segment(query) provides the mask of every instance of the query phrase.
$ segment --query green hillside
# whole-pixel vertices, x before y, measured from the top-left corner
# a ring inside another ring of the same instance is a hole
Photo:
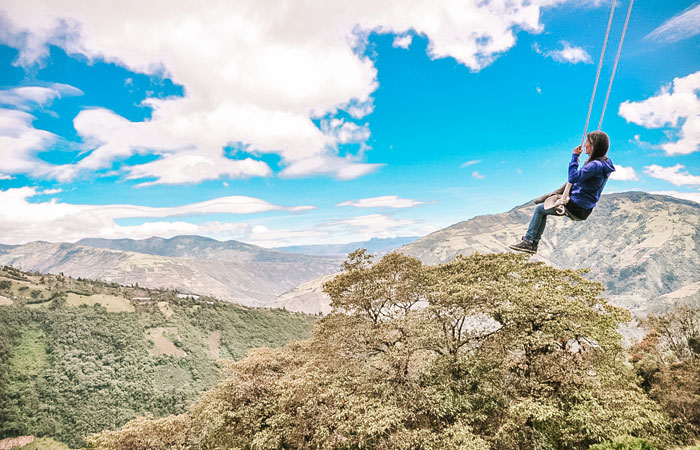
[[[91,433],[119,427],[135,417],[149,415],[156,417],[182,413],[197,398],[199,393],[212,387],[223,377],[230,361],[244,358],[250,349],[258,347],[279,347],[291,341],[310,337],[315,317],[276,310],[261,310],[242,307],[206,297],[186,298],[174,291],[145,289],[59,276],[26,273],[9,267],[0,268],[0,438],[28,435],[51,437],[74,447],[84,446],[83,437]]]

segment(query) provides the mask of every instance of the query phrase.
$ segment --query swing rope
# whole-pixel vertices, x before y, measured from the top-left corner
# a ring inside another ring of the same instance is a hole
[[[623,43],[625,38],[626,31],[630,17],[634,1],[635,0],[630,0],[630,3],[628,9],[617,52],[605,99],[600,119],[598,126],[598,130],[601,129],[607,105],[612,86],[619,60]]]
[[[592,110],[600,77],[601,71],[609,37],[613,17],[616,5],[616,0],[613,0],[606,31],[603,45],[599,61],[596,75],[593,90],[591,97],[587,116],[583,134],[582,136],[581,145],[583,145],[586,138]]]
[[[594,102],[601,71],[603,61],[607,46],[613,17],[616,5],[616,0],[613,0],[604,40],[593,89],[581,143],[583,147],[587,135],[587,131]],[[602,125],[613,82],[620,56],[634,1],[635,0],[631,0],[628,9],[612,71],[602,110],[598,128],[599,131]],[[560,198],[556,201],[555,206],[559,214],[566,215],[565,205],[569,202],[569,197],[572,184],[567,182],[563,193]]]

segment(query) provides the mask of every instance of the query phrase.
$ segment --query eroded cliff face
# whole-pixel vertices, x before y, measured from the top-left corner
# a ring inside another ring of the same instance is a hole
[[[550,217],[538,253],[531,259],[540,260],[559,268],[589,268],[587,278],[601,282],[606,288],[606,297],[613,303],[630,309],[635,316],[668,310],[676,303],[700,303],[700,204],[670,197],[637,192],[604,195],[589,219],[582,222],[575,222],[559,217]],[[425,264],[437,264],[451,260],[458,254],[509,252],[508,244],[517,242],[525,233],[535,205],[530,203],[501,214],[479,216],[433,233],[401,248],[402,253],[418,258]],[[320,292],[309,289],[315,285],[311,282],[293,296],[293,304],[284,304],[285,297],[280,297],[275,304],[291,310],[317,312]],[[308,308],[303,299],[301,294],[308,296]]]

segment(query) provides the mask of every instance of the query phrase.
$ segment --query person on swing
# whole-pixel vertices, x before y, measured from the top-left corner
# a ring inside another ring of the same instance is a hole
[[[585,152],[589,157],[579,171],[579,155],[584,151],[580,145],[574,149],[568,172],[568,182],[572,184],[569,201],[565,206],[565,214],[574,220],[584,220],[589,216],[599,199],[603,189],[610,175],[615,169],[611,160],[606,156],[609,148],[609,136],[600,130],[588,133],[585,143]],[[535,200],[537,205],[527,231],[521,242],[508,246],[514,250],[532,254],[537,252],[538,244],[544,231],[548,215],[562,215],[555,206],[546,209],[544,202],[550,195],[562,194],[564,187],[552,193],[544,195]]]

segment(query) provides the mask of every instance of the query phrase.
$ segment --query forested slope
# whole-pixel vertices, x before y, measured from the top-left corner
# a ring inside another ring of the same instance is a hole
[[[23,435],[50,436],[76,447],[83,445],[83,437],[90,433],[118,427],[134,417],[146,415],[159,416],[182,413],[201,391],[211,388],[222,376],[228,361],[243,358],[250,349],[263,346],[275,347],[310,335],[315,318],[305,315],[241,307],[206,297],[197,298],[180,296],[174,291],[154,290],[72,278],[27,273],[6,267],[0,270],[0,439]]]

